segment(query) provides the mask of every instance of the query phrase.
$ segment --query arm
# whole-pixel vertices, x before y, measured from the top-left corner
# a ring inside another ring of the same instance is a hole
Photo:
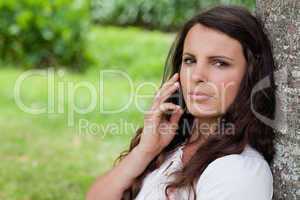
[[[130,153],[113,168],[105,174],[98,178],[92,186],[87,194],[86,200],[98,200],[102,199],[111,200],[120,200],[124,191],[131,185],[132,181],[144,171],[147,166],[155,156],[157,154],[151,154],[143,151],[139,149],[139,146],[136,146]]]
[[[178,122],[183,112],[180,106],[170,103],[166,103],[167,98],[179,88],[178,75],[176,72],[173,77],[162,86],[155,96],[153,104],[150,109],[146,114],[144,118],[144,126],[139,143],[120,163],[97,180],[93,185],[87,195],[87,200],[117,200],[121,199],[123,192],[130,187],[134,179],[140,175],[159,152],[172,141],[176,133],[176,129],[178,128]],[[162,116],[168,111],[173,111],[169,120],[167,120]],[[160,125],[164,125],[162,130]]]

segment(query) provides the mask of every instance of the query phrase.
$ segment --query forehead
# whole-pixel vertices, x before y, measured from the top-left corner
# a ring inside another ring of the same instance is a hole
[[[242,47],[239,41],[230,37],[223,33],[213,29],[207,27],[200,24],[195,24],[189,31],[185,39],[184,44],[184,52],[188,51],[187,52],[195,54],[202,53],[200,54],[215,55],[221,55],[231,57],[236,57],[242,54]]]

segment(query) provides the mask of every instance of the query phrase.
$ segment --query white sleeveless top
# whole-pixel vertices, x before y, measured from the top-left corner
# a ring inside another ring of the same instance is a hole
[[[249,145],[247,145],[241,154],[232,154],[217,159],[210,163],[197,181],[196,188],[197,200],[272,200],[273,192],[273,177],[269,165],[261,154]],[[167,175],[176,170],[182,168],[182,149],[184,146],[181,144],[175,152],[168,157],[161,167],[148,174],[143,181],[142,187],[138,195],[135,200],[167,200],[164,193],[167,181],[171,181],[173,177]],[[188,197],[188,190],[178,189],[168,195],[170,200],[190,200],[193,196]]]

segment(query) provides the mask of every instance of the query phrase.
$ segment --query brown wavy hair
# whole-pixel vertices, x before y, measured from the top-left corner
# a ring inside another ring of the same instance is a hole
[[[186,187],[192,190],[195,199],[196,196],[195,189],[195,182],[201,175],[207,166],[216,159],[231,154],[239,154],[243,151],[246,144],[248,144],[262,154],[270,166],[275,155],[274,143],[275,137],[275,132],[272,127],[266,125],[256,117],[251,109],[251,104],[255,111],[270,119],[274,119],[275,111],[275,86],[273,74],[276,65],[273,57],[272,46],[267,32],[264,27],[260,17],[254,15],[244,7],[238,6],[219,5],[205,10],[192,18],[185,23],[176,38],[169,52],[165,65],[164,74],[161,85],[175,73],[180,71],[184,41],[189,30],[196,24],[200,24],[223,33],[239,41],[242,46],[244,55],[247,62],[247,69],[242,80],[237,96],[224,115],[221,116],[221,122],[232,123],[235,128],[234,134],[213,134],[209,135],[184,167],[180,170],[173,173],[175,180],[169,183],[165,191],[167,197],[167,188],[175,188]],[[131,200],[135,198],[140,190],[144,178],[151,172],[159,167],[172,152],[180,145],[189,141],[192,129],[188,128],[193,126],[194,116],[188,113],[186,107],[182,93],[179,89],[167,101],[181,105],[184,110],[184,113],[179,122],[179,127],[174,138],[148,165],[142,174],[137,177],[132,184],[123,194],[122,200]],[[126,156],[134,147],[138,145],[143,128],[142,126],[137,131],[130,144],[129,149],[123,152],[116,160],[115,164]],[[265,77],[269,77],[270,86],[258,92],[251,98],[251,91],[256,84]],[[218,126],[223,128],[222,133],[226,133],[226,126]]]

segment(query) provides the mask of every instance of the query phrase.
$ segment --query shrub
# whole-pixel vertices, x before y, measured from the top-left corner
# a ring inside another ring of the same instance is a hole
[[[103,24],[126,25],[138,25],[146,27],[151,29],[174,30],[178,28],[184,21],[192,16],[197,12],[203,8],[217,4],[237,4],[244,5],[252,9],[255,7],[255,0],[130,0],[132,1],[124,0],[92,0],[92,17],[95,21]]]
[[[85,0],[54,0],[50,1],[40,0],[0,0],[0,59],[10,62],[14,62],[27,68],[36,67],[36,68],[52,66],[53,67],[61,66],[70,67],[77,70],[82,70],[89,59],[85,52],[85,34],[89,24],[89,2]]]

